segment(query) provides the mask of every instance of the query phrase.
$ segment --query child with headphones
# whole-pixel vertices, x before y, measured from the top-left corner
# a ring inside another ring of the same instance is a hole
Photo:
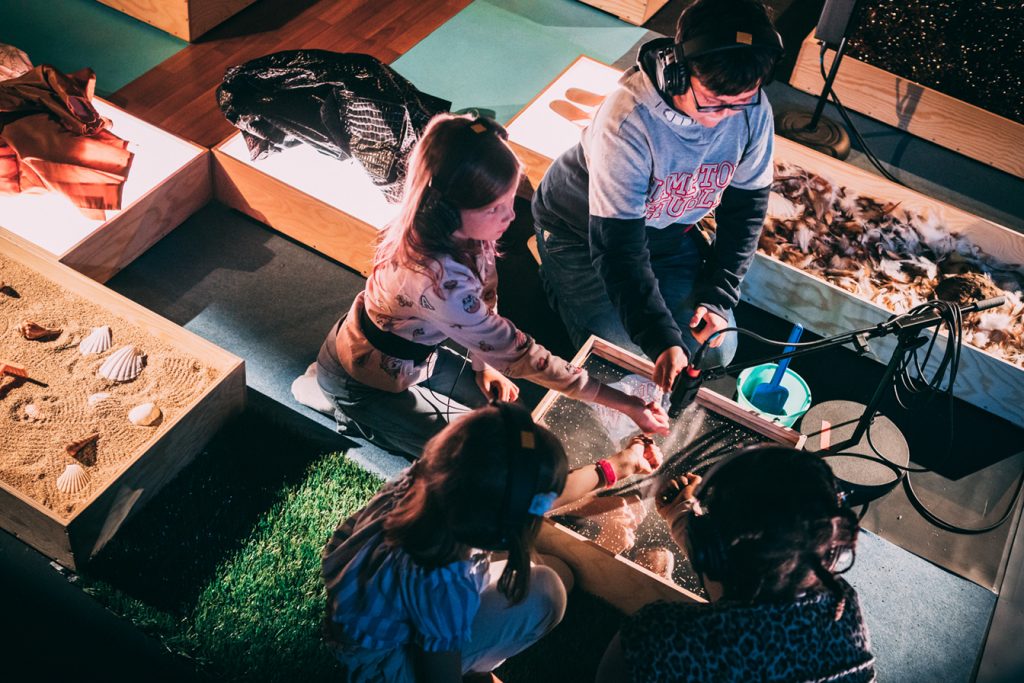
[[[454,421],[428,442],[421,458],[394,481],[387,484],[369,504],[337,528],[324,550],[322,572],[327,592],[326,636],[342,666],[343,681],[385,683],[421,681],[496,680],[488,673],[550,631],[563,618],[569,569],[536,564],[530,559],[543,513],[598,486],[593,467],[569,472],[564,447],[550,431],[534,423],[524,407],[497,402]],[[661,463],[661,453],[648,442],[637,439],[608,459],[623,476],[650,471]],[[494,562],[486,551],[507,552],[507,558]]]
[[[732,308],[739,302],[740,285],[754,255],[765,215],[773,171],[773,116],[762,86],[768,81],[783,45],[761,0],[697,0],[679,15],[676,37],[654,40],[640,47],[636,66],[624,74],[617,89],[605,99],[578,145],[562,154],[547,171],[532,199],[543,281],[573,340],[578,343],[594,334],[655,360],[654,381],[667,392],[696,349],[715,332],[733,326]],[[734,335],[713,337],[709,363],[728,363],[735,352]],[[713,211],[717,228],[713,240],[698,223]]]
[[[852,566],[858,531],[858,517],[844,505],[829,465],[813,454],[779,446],[759,446],[738,451],[714,465],[704,479],[691,473],[672,481],[658,499],[658,509],[707,590],[711,604],[655,602],[630,617],[604,653],[597,681],[827,681],[841,683],[875,681],[875,670],[867,630],[854,589],[838,575]]]
[[[551,353],[497,312],[495,243],[514,219],[513,202],[521,174],[521,164],[508,144],[505,129],[489,118],[445,115],[434,117],[412,153],[401,212],[383,234],[365,290],[356,297],[348,313],[333,327],[319,352],[316,371],[318,386],[333,403],[339,424],[354,423],[371,442],[417,458],[425,442],[454,417],[482,404],[496,391],[501,400],[516,400],[519,388],[507,377],[524,378],[577,399],[596,402],[626,413],[644,432],[668,432],[668,419],[660,405],[624,394]],[[473,373],[464,372],[467,360],[439,345],[448,338],[467,350]],[[475,374],[476,386],[467,379]]]

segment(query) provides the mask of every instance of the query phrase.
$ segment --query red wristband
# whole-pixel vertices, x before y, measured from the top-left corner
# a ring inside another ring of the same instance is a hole
[[[600,478],[603,482],[604,488],[608,488],[614,485],[617,479],[616,473],[609,460],[605,459],[601,459],[595,463]]]

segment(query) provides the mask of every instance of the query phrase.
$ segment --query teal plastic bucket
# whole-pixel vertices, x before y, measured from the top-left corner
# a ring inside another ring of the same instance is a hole
[[[774,362],[745,369],[741,372],[737,380],[737,403],[746,409],[753,411],[765,418],[790,428],[811,406],[811,392],[805,380],[792,370],[787,368],[781,380],[781,385],[787,389],[789,394],[783,408],[783,414],[778,415],[762,411],[754,406],[749,399],[756,386],[769,382],[777,366]]]

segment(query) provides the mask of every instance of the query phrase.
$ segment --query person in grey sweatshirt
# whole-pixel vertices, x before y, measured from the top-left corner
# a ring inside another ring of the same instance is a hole
[[[553,162],[535,193],[532,205],[544,283],[574,342],[580,345],[592,333],[655,360],[654,381],[666,391],[699,347],[712,334],[734,324],[732,310],[739,300],[741,282],[756,250],[772,180],[773,122],[771,107],[761,87],[770,76],[783,45],[761,0],[698,0],[681,13],[675,38],[653,40],[640,48],[636,65],[623,75],[616,90],[606,98],[578,144]],[[714,336],[705,365],[728,362],[736,351],[735,334]],[[713,211],[717,228],[712,239],[694,225]]]

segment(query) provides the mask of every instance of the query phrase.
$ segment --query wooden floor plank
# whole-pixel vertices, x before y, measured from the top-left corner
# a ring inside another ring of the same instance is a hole
[[[116,92],[108,99],[140,118],[202,146],[213,147],[233,131],[217,107],[215,92],[227,68],[272,52],[293,49],[325,49],[342,52],[360,52],[370,54],[386,63],[391,63],[468,4],[470,0],[260,0],[253,5]]]

